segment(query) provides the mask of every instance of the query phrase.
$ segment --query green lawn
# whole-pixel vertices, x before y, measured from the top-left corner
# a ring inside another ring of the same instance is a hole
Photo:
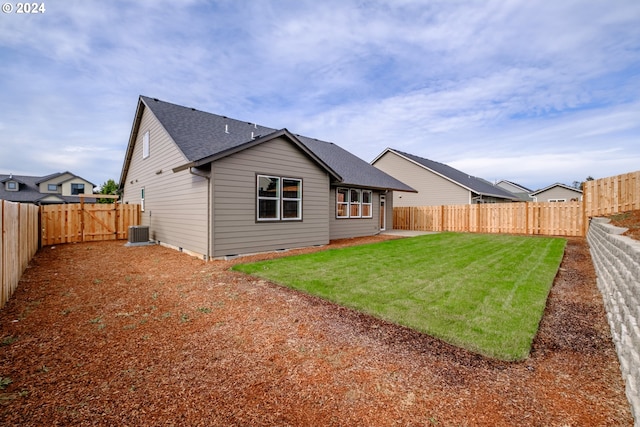
[[[562,258],[566,239],[476,234],[442,233],[319,252],[248,264],[235,265],[234,269],[273,281],[420,331],[487,356],[505,360],[520,360],[527,357],[545,307],[547,296]]]

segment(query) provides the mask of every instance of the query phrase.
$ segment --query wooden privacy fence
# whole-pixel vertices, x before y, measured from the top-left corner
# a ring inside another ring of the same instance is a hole
[[[106,204],[75,204],[38,206],[31,204],[8,202],[0,199],[1,238],[0,243],[0,309],[4,306],[15,290],[22,274],[40,246],[76,242],[106,240],[127,239],[128,226],[140,224],[140,205]]]
[[[640,171],[585,182],[583,193],[583,201],[577,202],[529,203],[531,202],[472,205],[406,207],[394,207],[394,229],[425,231],[452,231],[469,232],[572,236],[585,236],[589,218],[640,209]]]
[[[440,206],[404,207],[394,207],[394,215],[393,228],[403,230],[430,231],[444,231],[544,235],[584,236],[583,210],[581,202],[537,203],[514,203],[485,204]]]
[[[1,225],[0,252],[0,309],[4,306],[15,290],[22,274],[31,259],[38,250],[38,207],[34,205],[15,203],[0,200],[0,221]]]
[[[604,216],[632,210],[636,210],[640,209],[640,171],[585,182],[585,186],[583,192],[583,196],[585,204],[585,213],[586,217]]]
[[[116,203],[106,204],[81,204],[49,205],[41,206],[41,226],[42,230],[41,241],[41,246],[75,242],[127,239],[128,227],[134,225],[139,225],[140,219],[140,206],[133,204],[120,204]]]

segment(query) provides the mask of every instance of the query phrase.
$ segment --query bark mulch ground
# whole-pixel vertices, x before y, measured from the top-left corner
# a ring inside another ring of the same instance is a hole
[[[124,242],[69,244],[41,249],[26,271],[13,298],[0,313],[0,425],[41,426],[68,425],[169,426],[393,426],[397,425],[480,426],[616,426],[633,424],[601,297],[595,285],[595,275],[585,239],[570,238],[529,359],[513,364],[485,358],[430,337],[267,282],[228,271],[234,261],[205,262],[160,246],[124,248]],[[383,239],[378,237],[334,242],[332,247]],[[287,254],[267,254],[253,259]]]

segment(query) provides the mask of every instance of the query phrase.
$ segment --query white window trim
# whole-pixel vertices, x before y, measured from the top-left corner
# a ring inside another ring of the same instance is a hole
[[[361,193],[361,212],[362,218],[372,218],[373,216],[373,192],[370,190],[362,190]],[[364,196],[365,192],[369,194],[369,202],[367,203],[364,202]],[[369,207],[369,215],[364,215],[364,209],[365,205]]]
[[[350,218],[361,218],[362,216],[362,206],[361,189],[351,188],[349,192],[349,214]],[[351,210],[352,206],[356,206],[358,210],[358,211],[357,215],[353,215],[351,214]],[[358,201],[353,203],[352,199],[352,192],[355,192],[358,196]]]
[[[286,221],[298,221],[302,219],[302,179],[285,177],[281,177],[281,199],[282,209],[280,209],[281,215],[281,220]],[[285,198],[284,195],[285,188],[284,183],[285,180],[296,181],[299,183],[299,197],[295,198]],[[297,201],[297,216],[293,218],[285,218],[282,216],[284,213],[284,201]]]
[[[142,155],[143,159],[149,158],[150,154],[150,131],[148,130],[144,133],[143,138],[143,147],[142,151],[143,151]]]
[[[302,208],[303,198],[302,194],[303,190],[303,180],[300,178],[285,177],[272,175],[260,174],[256,174],[256,221],[261,222],[288,221],[302,221]],[[277,197],[272,197],[260,196],[259,187],[260,178],[278,179]],[[276,201],[276,214],[275,218],[260,218],[260,200],[271,200]],[[284,186],[283,184],[285,180],[296,181],[299,183],[299,197],[295,198],[284,198]],[[283,205],[285,201],[297,201],[297,216],[292,218],[283,218],[284,207]]]
[[[261,222],[276,221],[280,220],[280,210],[281,182],[282,182],[280,177],[269,175],[258,174],[256,177],[256,217],[257,221]],[[260,186],[259,188],[261,178],[278,179],[277,190],[277,196],[273,197],[261,196],[260,193]],[[275,218],[260,218],[260,200],[267,200],[276,201],[276,214]]]
[[[350,189],[342,187],[340,187],[336,189],[336,218],[349,218],[350,211],[349,209],[349,205]],[[346,193],[346,197],[344,202],[339,202],[338,199],[338,194],[340,190],[344,190],[348,193]],[[346,211],[346,215],[339,215],[340,210],[338,206],[346,206],[345,213]]]
[[[368,190],[356,188],[338,187],[336,189],[336,219],[342,219],[373,218],[373,190]],[[347,192],[346,202],[338,202],[338,194],[341,189]],[[351,191],[357,191],[359,196],[359,201],[355,203],[351,202]],[[351,215],[351,208],[353,204],[358,204],[358,215]],[[339,206],[343,205],[346,206],[346,216],[339,215]],[[365,204],[363,201],[363,194],[368,192],[370,196],[369,198],[370,202]],[[363,206],[369,206],[369,215],[363,215]]]
[[[566,198],[562,198],[560,199],[548,199],[548,202],[566,202]]]

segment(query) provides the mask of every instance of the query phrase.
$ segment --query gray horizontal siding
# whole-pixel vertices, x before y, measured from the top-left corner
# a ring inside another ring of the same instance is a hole
[[[213,254],[217,257],[228,255],[259,252],[323,244],[327,244],[329,240],[327,207],[328,199],[329,178],[325,171],[300,151],[295,145],[283,139],[276,139],[237,153],[215,162],[213,168],[214,201],[213,206]],[[256,173],[283,177],[300,178],[303,182],[303,221],[293,221],[256,222]]]
[[[554,187],[550,189],[537,194],[535,197],[538,202],[547,202],[552,199],[556,200],[559,199],[566,199],[567,202],[576,199],[581,200],[582,194],[578,192],[568,189],[561,187]]]
[[[181,247],[197,254],[207,254],[207,180],[190,174],[188,170],[177,173],[172,172],[172,168],[185,164],[186,160],[171,138],[149,110],[144,110],[124,186],[123,202],[140,203],[141,188],[145,188],[145,210],[142,214],[142,224],[150,226],[150,238],[177,247]],[[150,155],[147,159],[142,159],[142,139],[146,130],[150,130]]]
[[[380,192],[373,191],[372,211],[373,215],[372,218],[336,218],[336,188],[331,188],[329,212],[330,212],[330,236],[331,240],[345,238],[368,236],[374,235],[380,233]],[[391,228],[392,222],[391,218],[387,216],[387,229]],[[390,197],[387,197],[388,204]]]

